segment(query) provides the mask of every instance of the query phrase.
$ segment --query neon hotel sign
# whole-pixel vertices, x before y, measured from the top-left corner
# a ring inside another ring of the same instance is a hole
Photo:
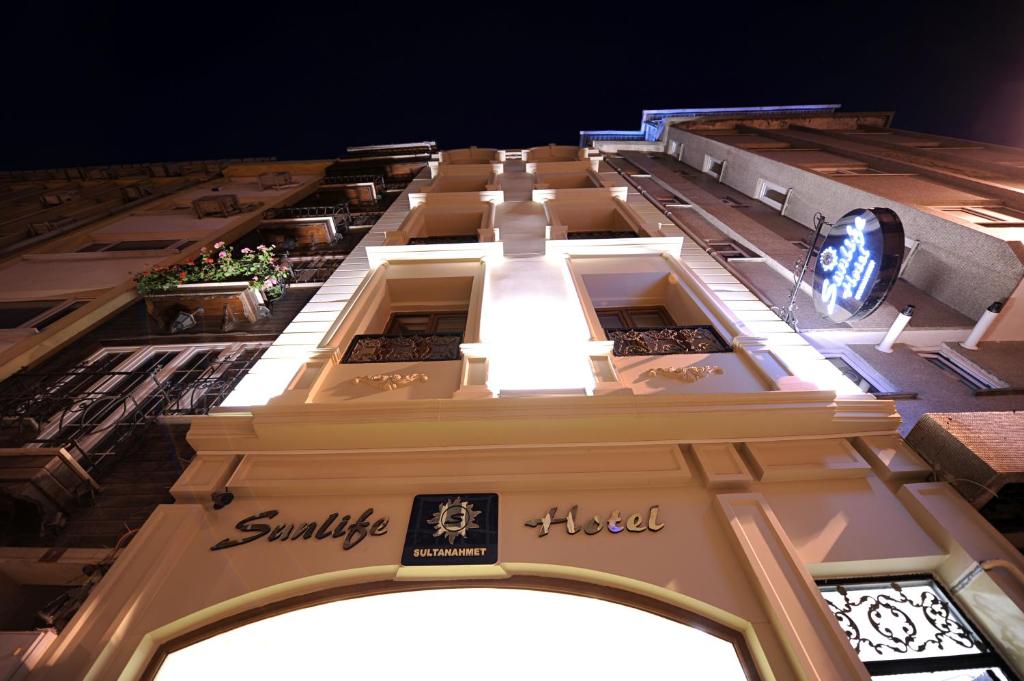
[[[883,208],[854,210],[845,215],[833,225],[821,246],[814,274],[814,301],[816,310],[824,317],[839,322],[863,318],[875,311],[884,299],[897,279],[903,254],[903,226],[893,211]]]

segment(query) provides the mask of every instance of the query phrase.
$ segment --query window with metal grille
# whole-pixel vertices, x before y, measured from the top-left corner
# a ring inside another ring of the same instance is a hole
[[[899,578],[888,580],[831,580],[819,583],[822,596],[855,650],[873,678],[898,681],[1018,681],[985,639],[934,580],[924,576]]]
[[[699,354],[731,351],[714,327],[707,325],[678,326],[665,308],[661,306],[601,308],[595,310],[599,321],[608,339],[613,341],[613,356],[638,356],[680,354]]]
[[[27,444],[45,447],[70,447],[85,453],[110,453],[140,425],[162,417],[206,414],[220,403],[265,350],[269,343],[220,343],[212,344],[104,348],[78,365],[57,372],[20,372],[0,385],[0,415],[6,423],[31,424],[34,434]]]
[[[361,334],[354,337],[341,363],[366,363],[457,360],[461,358],[460,346],[463,341],[469,313],[462,311],[431,311],[425,312],[393,313],[389,319],[383,334]]]

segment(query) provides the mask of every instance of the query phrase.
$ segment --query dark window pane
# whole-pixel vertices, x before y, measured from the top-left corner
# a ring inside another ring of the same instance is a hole
[[[423,334],[428,333],[431,319],[430,315],[403,314],[397,314],[392,316],[385,333],[389,335],[400,335]]]
[[[659,328],[673,325],[671,319],[668,319],[662,310],[630,310],[629,313],[632,328]]]
[[[467,321],[467,317],[466,313],[456,313],[454,314],[441,314],[436,316],[435,323],[433,331],[439,333],[464,333]]]
[[[77,252],[96,252],[101,251],[107,248],[112,244],[104,242],[98,242],[96,243],[91,243],[79,248]]]
[[[627,328],[618,312],[606,312],[598,311],[597,313],[599,321],[603,329],[608,330],[617,330]]]
[[[60,303],[62,301],[26,301],[24,302],[5,302],[0,305],[0,328],[17,328]]]
[[[58,311],[48,316],[43,320],[35,325],[37,329],[41,330],[58,320],[83,306],[86,301],[75,301],[75,302],[62,308]]]
[[[107,251],[123,251],[146,250],[158,250],[165,249],[175,244],[179,240],[146,240],[144,241],[125,241],[119,242],[110,247]]]

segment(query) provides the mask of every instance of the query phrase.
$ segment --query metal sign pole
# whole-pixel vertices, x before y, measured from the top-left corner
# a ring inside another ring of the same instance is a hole
[[[797,297],[802,282],[812,257],[822,229],[825,225],[832,226],[825,219],[824,215],[820,212],[815,214],[815,231],[812,241],[794,278],[794,286],[786,306],[780,310],[773,308],[777,313],[781,312],[782,320],[795,330],[799,331],[798,324],[796,319]]]

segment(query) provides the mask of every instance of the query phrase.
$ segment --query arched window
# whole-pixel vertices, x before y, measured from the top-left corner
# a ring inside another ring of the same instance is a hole
[[[714,679],[718,681],[739,681],[748,679],[733,643],[677,621],[625,605],[577,595],[520,589],[471,587],[399,592],[353,598],[303,608],[246,624],[170,653],[155,676],[155,681],[178,681],[200,679],[301,679],[309,681],[345,679],[556,679]]]

